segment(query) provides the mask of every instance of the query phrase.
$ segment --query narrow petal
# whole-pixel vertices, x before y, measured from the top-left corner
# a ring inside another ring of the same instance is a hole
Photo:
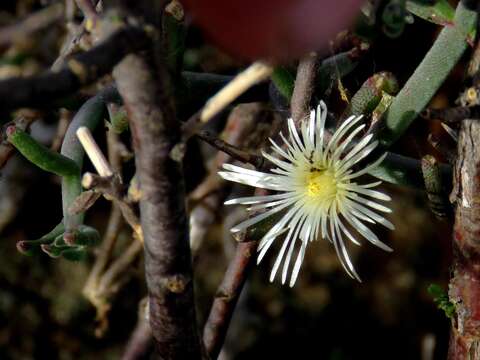
[[[367,146],[373,137],[373,134],[369,134],[360,140],[345,156],[343,160],[346,161],[348,160],[356,154],[366,146]]]
[[[350,190],[359,193],[379,200],[386,201],[391,201],[391,200],[390,196],[378,191],[367,189],[361,186],[359,186],[355,184],[349,184],[349,186]]]
[[[293,287],[296,282],[301,266],[303,262],[308,242],[304,240],[298,252],[297,258],[293,269],[289,285],[291,287]]]
[[[357,202],[368,206],[379,211],[387,213],[391,213],[392,211],[391,209],[374,201],[364,198],[355,193],[348,193],[347,197]]]
[[[280,155],[291,162],[295,161],[294,160],[294,158],[286,152],[277,144],[270,138],[269,139],[270,143],[271,141],[272,146],[271,148]]]
[[[274,157],[262,151],[262,155],[268,160],[282,169],[286,170],[284,171],[292,172],[295,170],[294,166],[290,163],[284,161]]]
[[[306,151],[304,145],[299,136],[294,122],[292,118],[288,118],[288,126],[290,137],[292,141],[294,148],[297,148],[298,151],[302,152]]]
[[[393,224],[382,216],[374,212],[360,204],[353,201],[350,201],[351,206],[370,218],[376,222],[390,229],[390,230],[394,230],[395,228]]]
[[[302,215],[302,212],[298,212],[294,217],[291,222],[289,226],[290,226],[289,232],[288,232],[281,249],[277,257],[271,272],[270,278],[270,282],[273,282],[275,276],[283,258],[283,256],[292,236]]]
[[[247,211],[255,211],[271,207],[276,207],[285,203],[288,202],[296,201],[296,200],[299,196],[300,195],[296,195],[296,197],[291,197],[284,199],[274,201],[266,203],[254,205],[250,207],[247,208]]]
[[[370,242],[375,245],[386,251],[390,252],[394,250],[390,248],[390,247],[380,241],[376,235],[369,229],[357,219],[351,215],[347,212],[343,212],[342,214],[347,221],[348,222],[364,237]]]
[[[340,146],[336,148],[332,156],[333,161],[338,161],[338,160],[343,153],[347,147],[351,142],[356,135],[365,128],[366,124],[363,124],[359,126],[344,140]]]
[[[242,204],[245,205],[250,204],[254,204],[276,200],[290,197],[293,193],[280,193],[280,194],[261,196],[253,196],[237,198],[226,201],[223,203],[226,205]]]
[[[277,213],[285,208],[290,205],[292,201],[291,201],[269,210],[265,212],[254,217],[248,219],[235,226],[231,229],[231,232],[234,233],[239,232],[247,228],[276,213]]]
[[[351,242],[358,246],[361,246],[361,243],[357,240],[355,238],[348,230],[344,224],[343,224],[338,215],[335,214],[335,220],[344,234],[348,237]]]
[[[303,229],[304,224],[307,217],[306,214],[302,214],[302,218],[300,220],[292,237],[287,255],[284,262],[282,273],[282,284],[285,284],[287,278],[288,270],[290,263],[291,258],[296,242],[298,239],[299,232]]]
[[[374,162],[368,165],[363,169],[357,172],[344,176],[343,179],[346,180],[352,179],[358,177],[367,173],[373,169],[377,167],[383,162],[387,155],[387,153],[385,153],[378,159]]]
[[[342,239],[341,234],[338,228],[338,226],[334,220],[334,214],[335,210],[333,206],[330,210],[330,229],[333,242],[337,255],[342,265],[346,271],[351,277],[361,281],[353,266],[353,265],[350,259],[344,243]]]

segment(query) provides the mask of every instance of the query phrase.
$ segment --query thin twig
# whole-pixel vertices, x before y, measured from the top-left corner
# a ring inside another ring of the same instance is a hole
[[[194,256],[202,244],[205,237],[210,227],[215,221],[219,212],[222,208],[221,204],[225,200],[229,186],[225,181],[218,176],[217,171],[221,168],[223,164],[232,160],[232,157],[226,152],[218,152],[212,162],[210,163],[209,174],[202,183],[198,185],[194,191],[190,194],[190,201],[192,205],[192,209],[190,213],[190,240],[192,251]],[[255,104],[242,104],[235,107],[229,115],[225,126],[220,137],[229,143],[243,147],[248,145],[250,150],[258,150],[258,148],[264,140],[264,136],[261,135],[263,129],[267,128],[270,130],[273,128],[271,120],[267,126],[267,121],[272,119],[265,117],[265,108],[257,103]],[[260,134],[254,136],[251,134]]]
[[[252,86],[268,78],[273,71],[273,67],[261,62],[256,62],[238,75],[226,86],[207,102],[200,113],[200,121],[204,123],[208,122],[211,118],[217,114],[235,99],[247,90]]]
[[[105,234],[103,238],[102,244],[97,251],[97,256],[86,282],[82,291],[83,295],[95,306],[97,315],[98,326],[95,332],[99,336],[103,335],[108,325],[107,314],[110,308],[108,301],[112,293],[110,287],[106,286],[100,291],[99,285],[102,274],[110,261],[113,250],[115,246],[122,223],[122,215],[117,205],[113,204],[112,209]]]
[[[68,129],[70,123],[72,119],[72,113],[65,109],[59,109],[59,119],[55,136],[51,144],[50,149],[53,151],[60,151],[61,146],[66,133]]]
[[[262,62],[256,62],[236,76],[223,88],[207,101],[204,107],[198,112],[189,118],[189,120],[182,126],[183,140],[185,141],[193,135],[207,122],[235,100],[237,98],[251,87],[265,80],[274,72],[272,67]]]
[[[133,262],[137,259],[139,254],[143,247],[141,242],[137,240],[133,240],[129,246],[109,267],[104,273],[100,279],[98,288],[100,292],[105,293],[109,293],[108,289],[115,292],[118,290],[118,286],[112,286],[117,282],[121,275],[123,275]]]
[[[229,155],[234,159],[246,163],[248,163],[258,168],[262,167],[263,163],[263,157],[256,155],[246,151],[240,149],[226,142],[215,136],[207,131],[200,131],[196,136],[202,140],[206,142],[217,149]]]
[[[103,154],[99,147],[95,141],[90,131],[87,127],[79,127],[76,132],[77,136],[98,173],[103,177],[109,177],[113,175],[113,172],[107,160]]]
[[[143,244],[144,237],[141,225],[133,206],[126,196],[125,189],[118,174],[114,174],[109,177],[104,177],[86,172],[82,178],[82,186],[86,189],[92,189],[104,195],[106,199],[111,200],[116,203],[119,207],[125,220],[130,226],[134,232],[138,240]]]
[[[24,78],[16,77],[0,81],[0,108],[6,110],[23,106],[36,107],[45,107],[57,100],[73,93],[83,86],[88,85],[107,73],[127,54],[145,48],[151,41],[142,29],[127,27],[115,32],[101,43],[90,50],[69,59],[64,67],[57,71],[47,71],[42,74]]]

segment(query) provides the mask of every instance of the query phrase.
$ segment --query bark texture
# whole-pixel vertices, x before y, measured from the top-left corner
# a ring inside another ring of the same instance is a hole
[[[464,120],[461,127],[458,145],[458,156],[454,176],[454,188],[450,199],[456,203],[456,209],[453,242],[454,260],[449,290],[450,301],[455,305],[456,313],[452,321],[452,329],[448,356],[448,360],[480,359],[480,196],[480,122],[473,120]]]
[[[181,146],[176,146],[180,140],[180,128],[175,116],[169,89],[168,75],[165,69],[158,65],[145,56],[129,55],[114,69],[114,76],[128,112],[133,137],[137,171],[141,192],[140,209],[142,226],[144,234],[146,277],[149,295],[149,306],[150,324],[155,341],[158,357],[164,359],[195,359],[200,358],[199,340],[196,328],[191,259],[185,210],[185,194],[182,168]]]

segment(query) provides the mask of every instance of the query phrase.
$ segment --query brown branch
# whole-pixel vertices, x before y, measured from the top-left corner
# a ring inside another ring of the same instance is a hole
[[[224,277],[215,296],[203,333],[203,341],[207,352],[212,359],[216,359],[223,345],[234,310],[250,270],[255,261],[255,257],[258,241],[238,242],[233,259],[230,262]]]
[[[293,120],[297,123],[304,119],[309,117],[311,107],[310,106],[310,101],[314,91],[315,79],[318,63],[317,55],[314,53],[310,53],[300,60],[297,70],[297,73],[295,81],[294,89],[291,100],[291,112]]]
[[[114,70],[114,77],[128,113],[133,136],[137,174],[142,193],[140,204],[141,222],[144,234],[146,278],[149,296],[150,322],[158,356],[165,359],[199,359],[201,355],[196,325],[191,258],[188,237],[188,229],[185,208],[185,196],[184,183],[181,165],[182,156],[181,151],[172,151],[180,140],[180,126],[175,118],[172,101],[169,95],[168,73],[162,64],[153,65],[149,58],[138,55],[128,55]]]
[[[75,56],[68,60],[64,67],[57,71],[47,71],[39,75],[22,78],[10,78],[0,82],[0,107],[4,110],[25,106],[32,107],[45,107],[57,100],[71,94],[80,88],[93,82],[110,71],[126,55],[144,48],[151,42],[143,30],[133,27],[126,27],[114,33],[101,43],[90,50]]]
[[[230,322],[238,300],[250,270],[255,261],[255,256],[260,233],[256,233],[248,232],[241,235],[241,239],[237,239],[238,243],[233,258],[229,264],[227,270],[215,296],[207,321],[204,327],[203,338],[204,344],[207,352],[212,359],[217,358],[225,339]],[[272,119],[267,136],[278,133],[280,121],[276,122],[276,119]],[[265,137],[260,138],[256,138],[256,143],[251,145],[258,148],[265,141]],[[256,189],[255,195],[265,195],[269,192],[263,189]],[[272,165],[265,161],[260,169],[265,170]]]
[[[458,145],[458,157],[455,168],[454,181],[454,188],[451,196],[456,205],[455,221],[453,237],[454,256],[453,265],[453,276],[450,281],[449,290],[450,301],[455,305],[456,312],[452,321],[452,328],[448,358],[450,360],[478,359],[480,355],[480,247],[478,235],[480,231],[480,202],[477,197],[480,192],[480,122],[471,120],[464,120],[461,127]]]

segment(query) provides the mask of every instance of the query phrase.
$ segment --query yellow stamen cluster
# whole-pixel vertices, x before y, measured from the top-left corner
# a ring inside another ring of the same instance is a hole
[[[336,182],[335,177],[332,171],[327,169],[325,170],[315,170],[311,172],[307,177],[307,194],[309,197],[317,199],[323,201],[330,200],[336,197],[337,190],[337,186]]]

